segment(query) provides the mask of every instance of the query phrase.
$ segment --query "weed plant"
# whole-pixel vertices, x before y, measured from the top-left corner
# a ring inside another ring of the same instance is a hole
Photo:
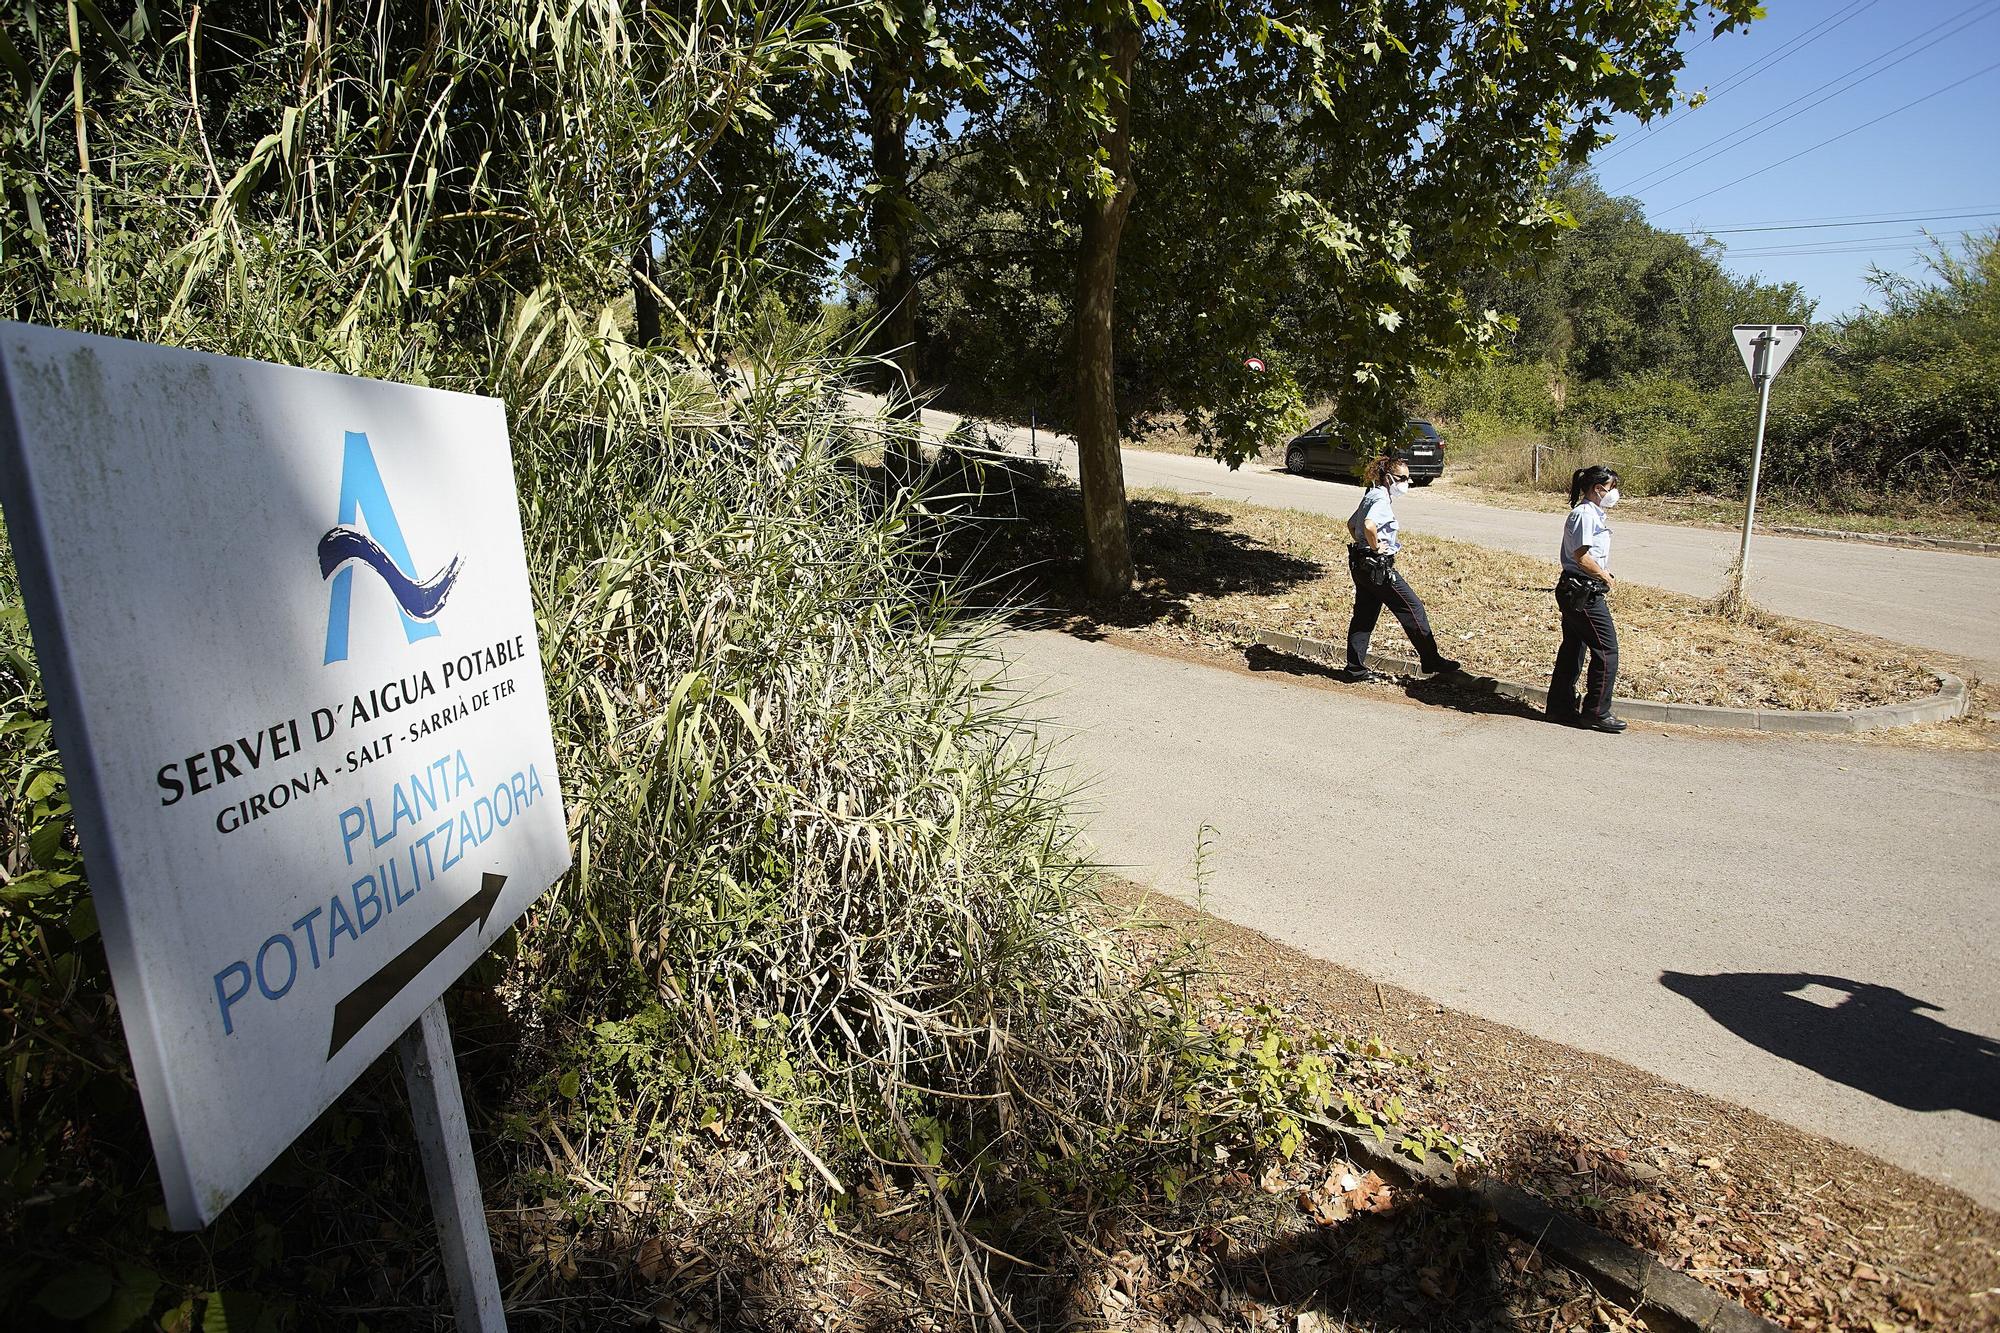
[[[1189,1171],[1219,1139],[1289,1153],[1315,1118],[1368,1119],[1336,1086],[1342,1053],[1294,1046],[1269,1023],[1198,1019],[1180,958],[1135,972],[1091,922],[1090,874],[1043,761],[993,677],[986,633],[938,573],[936,505],[867,483],[838,393],[848,354],[811,330],[755,344],[760,274],[785,261],[755,248],[669,254],[653,267],[669,340],[641,348],[627,334],[632,255],[653,237],[653,208],[776,79],[839,66],[824,12],[704,0],[670,9],[526,0],[415,8],[380,1],[208,15],[199,7],[34,4],[9,17],[0,78],[0,311],[14,319],[497,396],[506,403],[576,867],[525,917],[508,959],[457,999],[494,1222],[516,1323],[595,1328],[643,1316],[668,1289],[739,1319],[771,1318],[772,1266],[885,1215],[921,1220],[938,1242],[925,1299],[998,1319],[987,1267],[1005,1245],[1061,1256],[1065,1221]],[[393,1084],[378,1070],[202,1237],[166,1235],[12,567],[5,567],[0,633],[6,699],[0,723],[0,1037],[8,1094],[0,1146],[0,1304],[59,1326],[427,1326],[443,1295]]]

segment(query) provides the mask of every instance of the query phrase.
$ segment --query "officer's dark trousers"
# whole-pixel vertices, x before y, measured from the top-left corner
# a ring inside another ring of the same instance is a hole
[[[1606,596],[1599,594],[1591,596],[1578,610],[1561,609],[1562,638],[1549,689],[1547,712],[1553,716],[1603,717],[1610,715],[1618,661],[1617,635]],[[1591,655],[1580,707],[1576,691],[1577,673],[1586,647]]]
[[[1355,603],[1347,634],[1347,667],[1353,671],[1363,668],[1371,637],[1383,606],[1389,608],[1417,650],[1423,667],[1428,671],[1441,659],[1423,605],[1399,572],[1392,572],[1388,586],[1377,587],[1352,565],[1350,570],[1355,586]]]

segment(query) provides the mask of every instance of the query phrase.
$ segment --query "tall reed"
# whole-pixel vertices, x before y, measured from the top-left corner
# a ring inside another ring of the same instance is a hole
[[[746,1201],[766,1234],[778,1215],[807,1231],[872,1180],[921,1184],[925,1213],[956,1229],[968,1307],[994,1302],[960,1218],[1187,1159],[1209,1132],[1298,1134],[1293,1085],[1193,1019],[1179,966],[1134,971],[1091,924],[1090,880],[1054,780],[992,675],[988,636],[937,572],[938,517],[925,497],[865,483],[839,388],[850,358],[811,330],[751,349],[744,330],[766,254],[713,254],[702,282],[660,281],[668,341],[637,347],[628,334],[632,254],[650,239],[651,207],[778,78],[839,64],[824,9],[705,0],[665,8],[594,0],[274,6],[221,18],[198,6],[138,6],[120,28],[76,2],[33,6],[0,51],[2,310],[11,318],[492,395],[506,401],[576,866],[528,916],[498,992],[505,1018],[486,1136],[518,1298],[562,1309],[616,1296],[629,1276],[578,1296],[573,1270],[541,1263],[549,1238],[503,1219],[555,1213],[567,1244],[630,1245],[634,1233],[728,1216]],[[151,1235],[124,1057],[15,589],[0,580],[6,682],[0,968],[15,1005],[0,1034],[14,1079],[6,1124],[8,1283],[35,1283],[145,1253],[163,1303],[232,1282],[283,1289],[298,1279],[254,1240],[262,1226],[319,1252],[362,1256],[325,1280],[351,1300],[384,1241],[342,1222],[327,1190],[252,1193],[210,1249]],[[316,1171],[396,1180],[407,1157],[357,1168],[350,1136],[329,1128],[303,1150]],[[694,288],[721,295],[698,311],[675,300]]]

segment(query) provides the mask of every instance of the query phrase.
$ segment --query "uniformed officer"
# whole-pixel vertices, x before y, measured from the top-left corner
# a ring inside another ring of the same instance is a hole
[[[1372,462],[1366,472],[1367,487],[1348,524],[1353,541],[1349,549],[1349,566],[1355,589],[1355,603],[1347,634],[1347,661],[1342,677],[1355,682],[1382,678],[1364,665],[1369,643],[1383,606],[1388,606],[1418,651],[1422,670],[1433,673],[1456,669],[1459,663],[1440,655],[1423,605],[1393,564],[1401,545],[1392,501],[1409,491],[1410,475],[1407,460],[1392,454]]]
[[[1561,615],[1562,638],[1548,692],[1548,719],[1612,734],[1623,732],[1628,724],[1611,714],[1618,659],[1617,636],[1608,601],[1612,577],[1608,566],[1612,532],[1606,515],[1619,501],[1619,477],[1614,470],[1601,464],[1578,469],[1573,475],[1569,498],[1572,506],[1564,524],[1560,553],[1562,571],[1554,591]],[[1580,705],[1575,686],[1585,648],[1591,655]]]

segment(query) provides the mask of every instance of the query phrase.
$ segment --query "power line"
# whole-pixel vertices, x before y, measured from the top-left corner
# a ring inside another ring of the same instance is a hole
[[[1785,226],[1839,222],[1865,225],[1871,223],[1891,223],[1913,219],[1890,213],[1820,215],[1806,218],[1771,220],[1754,223],[1731,223],[1715,230],[1721,230],[1765,226]],[[1968,210],[1967,216],[1982,216],[1988,213],[2000,213],[2000,204],[1984,206],[1969,205],[1951,206],[1935,206],[1941,209],[1955,207]],[[1705,227],[1687,230],[1709,231]]]
[[[1738,128],[1640,174],[1611,192],[1618,195],[1638,188],[1653,189],[1778,127],[1776,117],[1796,107],[1800,115],[1850,91],[1998,13],[1992,8],[1946,32],[1941,31],[1981,6],[1978,0],[1974,4],[1905,42],[1848,70],[1762,115],[1763,123]],[[1804,107],[1799,104],[1874,64],[1880,66]],[[1708,154],[1675,172],[1667,170],[1703,152]],[[1932,39],[1892,60],[1888,58],[1927,38]]]
[[[2000,207],[1975,212],[1926,214],[1897,217],[1875,217],[1854,221],[1812,221],[1784,224],[1763,224],[1710,228],[1690,228],[1673,231],[1668,234],[1687,236],[1712,236],[1760,232],[1811,230],[1887,225],[1897,223],[1937,221],[1992,217],[2000,220]]]
[[[1846,9],[1834,13],[1780,47],[1770,55],[1719,81],[1700,106],[1686,108],[1687,113],[1698,110],[1742,86],[1756,76],[1804,51],[1808,47],[1878,4],[1881,0],[1853,0]]]
[[[1850,255],[1882,255],[1903,250],[1914,257],[1923,247],[1913,245],[1908,247],[1886,246],[1867,246],[1839,249],[1803,252],[1780,250],[1734,252],[1726,258],[1731,262],[1752,259],[1835,257]]]
[[[1707,94],[1702,103],[1685,107],[1646,127],[1643,134],[1622,145],[1616,146],[1600,159],[1600,163],[1611,160],[1648,139],[1659,130],[1725,95],[1752,77],[1767,70],[1858,15],[1861,8],[1873,6],[1878,0],[1856,0],[1847,11],[1835,13],[1770,54],[1723,78]]]
[[[1802,256],[1820,254],[1868,253],[1888,249],[1917,248],[1920,240],[1960,240],[1973,233],[1966,231],[1935,233],[1912,232],[1888,236],[1864,238],[1843,238],[1837,241],[1726,250],[1730,258],[1758,255],[1775,255],[1784,254]]]
[[[1773,163],[1670,206],[1659,211],[1670,212],[1752,179],[1854,134],[1930,100],[2000,68],[2000,60],[1942,87],[1840,133],[1823,140]]]
[[[1780,47],[1774,52],[1719,80],[1701,104],[1683,108],[1646,127],[1642,134],[1623,144],[1615,145],[1598,160],[1600,165],[1617,157],[1667,126],[1712,103],[1749,79],[1788,58],[1875,5],[1881,0],[1855,0],[1846,11],[1837,12]]]

